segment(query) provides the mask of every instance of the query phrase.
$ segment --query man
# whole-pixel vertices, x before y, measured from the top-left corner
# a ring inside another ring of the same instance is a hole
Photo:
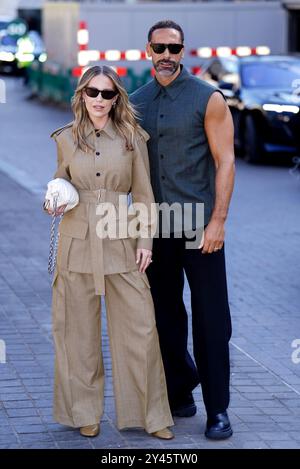
[[[223,439],[233,435],[227,412],[229,401],[229,341],[231,334],[231,323],[227,292],[224,251],[224,227],[234,183],[233,125],[231,114],[222,94],[215,88],[191,75],[180,63],[184,52],[184,34],[181,27],[172,21],[160,21],[151,28],[148,35],[147,54],[151,56],[155,72],[155,78],[132,95],[131,100],[139,113],[142,127],[151,135],[148,144],[152,186],[157,203],[204,204],[204,233],[197,249],[187,249],[185,234],[180,238],[172,234],[167,238],[161,235],[154,240],[153,253],[153,263],[147,271],[151,286],[156,312],[156,318],[166,375],[170,405],[174,416],[189,417],[197,413],[192,391],[200,381],[207,414],[206,438]],[[194,363],[187,350],[187,315],[183,301],[184,271],[187,277],[191,292]]]

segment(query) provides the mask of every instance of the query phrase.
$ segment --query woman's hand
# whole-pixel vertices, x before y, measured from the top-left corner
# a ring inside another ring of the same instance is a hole
[[[152,251],[147,249],[139,249],[141,248],[137,249],[136,262],[138,264],[140,264],[139,268],[139,272],[144,273],[152,261],[151,259],[152,255]]]
[[[64,204],[64,205],[59,206],[56,211],[55,214],[57,216],[61,215],[63,214],[65,209],[67,205],[68,204]],[[53,214],[53,211],[49,208],[46,210],[50,216],[51,215]]]

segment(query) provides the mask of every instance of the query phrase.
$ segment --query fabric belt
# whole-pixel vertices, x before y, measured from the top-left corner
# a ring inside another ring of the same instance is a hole
[[[80,203],[93,203],[110,202],[114,204],[118,204],[119,202],[119,198],[120,196],[124,196],[128,197],[128,193],[127,192],[123,192],[113,191],[102,188],[101,188],[97,190],[78,190],[79,198]]]

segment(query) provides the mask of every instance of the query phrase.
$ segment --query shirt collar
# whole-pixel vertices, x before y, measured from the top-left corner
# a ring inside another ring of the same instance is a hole
[[[116,135],[116,130],[113,122],[111,118],[109,118],[106,124],[103,129],[97,131],[100,132],[104,132],[106,135],[112,139],[114,139]],[[92,122],[91,123],[90,119],[86,125],[86,135],[87,137],[91,135],[92,132],[96,132],[94,131],[96,130]]]
[[[176,77],[176,79],[166,86],[162,86],[157,80],[155,77],[153,81],[154,87],[153,99],[156,99],[159,95],[161,93],[165,93],[173,100],[175,100],[179,94],[184,88],[186,84],[189,77],[189,73],[183,65],[180,65],[181,69],[181,70],[180,74]]]

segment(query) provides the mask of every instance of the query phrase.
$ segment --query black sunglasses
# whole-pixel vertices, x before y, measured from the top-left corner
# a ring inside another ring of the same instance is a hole
[[[180,53],[184,46],[183,44],[179,44],[173,43],[169,44],[157,43],[150,43],[151,48],[152,48],[155,53],[160,54],[164,53],[167,48],[171,54],[176,54]]]
[[[100,90],[96,88],[92,87],[87,87],[86,86],[85,91],[88,97],[95,98],[101,93],[102,98],[106,100],[109,100],[115,97],[118,93],[118,91],[108,89]]]

